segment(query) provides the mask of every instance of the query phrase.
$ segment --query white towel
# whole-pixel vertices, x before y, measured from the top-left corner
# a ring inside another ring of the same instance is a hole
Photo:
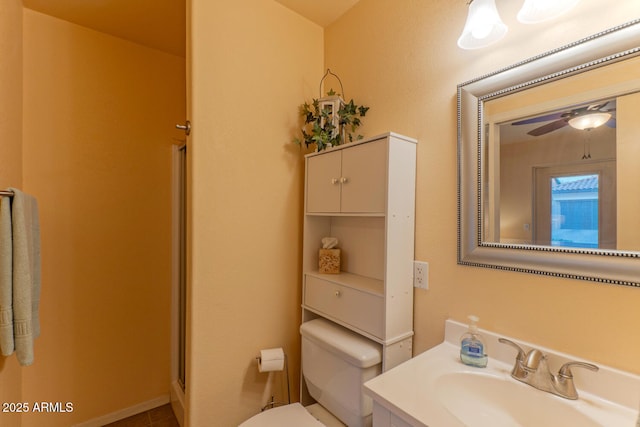
[[[11,201],[9,197],[1,195],[0,200],[0,350],[3,356],[10,356],[14,351],[13,324],[12,293],[12,252],[11,212],[10,209]]]
[[[35,198],[20,191],[12,188],[14,195],[11,208],[13,263],[13,324],[15,348],[19,363],[23,366],[27,366],[33,363],[33,341],[40,333],[39,317],[40,279],[40,235],[37,203]]]

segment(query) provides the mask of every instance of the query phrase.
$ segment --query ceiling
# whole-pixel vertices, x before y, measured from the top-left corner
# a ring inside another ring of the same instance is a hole
[[[153,48],[162,50],[177,55],[184,56],[186,35],[185,26],[186,17],[185,0],[91,0],[23,0],[23,5],[28,8],[83,26]]]
[[[83,26],[140,44],[176,55],[185,56],[186,30],[186,0],[65,0],[23,0],[23,5],[27,8]],[[323,27],[331,24],[360,0],[275,0],[279,3]]]
[[[328,26],[354,6],[360,0],[274,0],[323,27]]]

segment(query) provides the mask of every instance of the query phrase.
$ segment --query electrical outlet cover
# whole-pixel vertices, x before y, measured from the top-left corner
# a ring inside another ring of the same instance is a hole
[[[424,289],[428,289],[428,263],[421,261],[414,261],[414,287]]]

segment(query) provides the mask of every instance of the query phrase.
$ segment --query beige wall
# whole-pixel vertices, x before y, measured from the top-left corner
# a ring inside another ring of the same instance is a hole
[[[162,396],[169,393],[171,238],[171,146],[182,134],[172,127],[185,118],[184,60],[26,9],[24,13],[24,109],[23,188],[39,200],[42,241],[41,337],[36,340],[34,365],[23,369],[22,402],[54,401],[73,402],[74,412],[65,414],[26,414],[21,426],[68,426]]]
[[[617,155],[619,159],[627,159],[623,162],[619,162],[618,171],[618,176],[625,179],[618,179],[617,185],[619,193],[638,195],[638,190],[633,188],[640,180],[640,145],[637,136],[640,132],[640,122],[638,118],[640,114],[640,93],[636,93],[618,98],[617,108],[619,112],[617,118],[618,141],[617,146],[618,151]],[[638,212],[640,212],[640,197],[618,197],[618,234],[617,239],[619,248],[625,250],[637,250],[640,239],[640,231],[636,225],[638,221]]]
[[[297,397],[299,364],[300,280],[301,274],[302,154],[291,142],[298,128],[298,105],[316,95],[323,71],[323,30],[273,1],[255,0],[220,2],[192,0],[191,118],[194,129],[190,143],[191,162],[191,271],[187,400],[189,425],[196,426],[235,425],[259,411],[269,398],[271,387],[268,374],[258,373],[255,357],[262,348],[283,347],[290,358],[292,397]],[[277,399],[287,398],[280,383],[273,386]]]
[[[640,343],[630,338],[636,336],[640,317],[640,289],[461,266],[456,264],[456,85],[468,80],[640,16],[640,4],[634,0],[619,1],[602,12],[600,0],[584,0],[560,21],[532,26],[516,23],[515,16],[522,3],[504,0],[496,2],[504,21],[510,26],[509,33],[499,44],[477,51],[464,51],[457,48],[456,41],[466,18],[467,8],[463,2],[440,0],[428,2],[373,0],[362,0],[341,19],[325,30],[325,65],[340,75],[349,96],[371,107],[362,130],[369,135],[391,130],[418,138],[416,258],[430,262],[430,287],[428,291],[417,290],[415,301],[415,352],[420,353],[443,340],[445,318],[452,318],[463,321],[470,312],[479,315],[483,327],[619,368],[639,373],[636,354],[640,349]]]
[[[22,8],[20,0],[6,0],[0,9],[0,74],[0,190],[10,186],[20,188],[22,184],[22,31]],[[0,357],[0,402],[16,402],[21,401],[22,393],[22,372],[15,357]],[[19,426],[20,421],[19,414],[12,414],[0,413],[0,424],[7,427]]]
[[[21,185],[22,169],[22,34],[22,9],[20,0],[10,0],[2,4],[0,11],[0,54],[3,59],[0,64],[0,138],[2,142],[0,160],[0,190],[7,187]]]

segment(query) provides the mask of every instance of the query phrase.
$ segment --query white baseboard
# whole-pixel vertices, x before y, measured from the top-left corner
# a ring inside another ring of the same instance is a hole
[[[170,403],[170,395],[166,394],[145,402],[140,403],[136,405],[87,421],[75,425],[72,427],[100,427],[120,420],[155,408]]]

